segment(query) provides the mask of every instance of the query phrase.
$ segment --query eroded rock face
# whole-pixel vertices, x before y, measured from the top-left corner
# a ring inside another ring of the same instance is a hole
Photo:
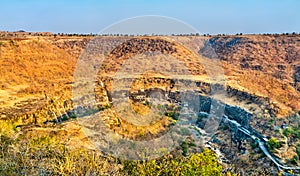
[[[76,38],[72,39],[51,39],[53,40],[52,43],[57,46],[57,47],[66,51],[71,55],[77,58],[79,57],[82,51],[87,45],[91,39],[92,38]]]
[[[146,52],[158,52],[171,54],[177,52],[177,50],[175,47],[175,43],[170,42],[162,39],[144,38],[135,38],[125,42],[119,47],[116,48],[110,53],[115,56],[113,57],[117,57],[117,58],[127,54],[128,53],[134,54]]]
[[[249,125],[249,121],[251,120],[252,116],[252,114],[239,107],[235,106],[226,105],[225,108],[225,115],[226,115],[230,118],[237,121],[239,123],[243,126],[248,127]]]
[[[299,92],[300,90],[300,66],[297,66],[295,69],[294,75],[294,79],[295,87]]]
[[[299,36],[295,35],[288,36],[280,35],[268,35],[260,37],[246,36],[231,37],[225,36],[215,37],[208,39],[207,44],[199,52],[209,55],[212,53],[221,60],[224,66],[225,70],[235,68],[240,71],[227,74],[226,75],[230,77],[233,76],[237,78],[239,85],[246,88],[256,94],[262,95],[269,98],[272,101],[280,102],[276,105],[279,107],[274,114],[276,116],[283,117],[295,112],[300,108],[298,103],[299,97],[299,81],[297,69],[299,69],[299,58],[300,54],[299,45]],[[289,92],[287,97],[285,95]]]
[[[130,84],[131,91],[137,91],[141,89],[158,88],[166,90],[174,87],[174,82],[169,78],[162,75],[158,76],[156,75],[163,71],[171,74],[176,73],[184,77],[187,73],[194,75],[206,75],[202,65],[199,63],[198,58],[194,56],[191,52],[179,44],[156,37],[140,37],[138,38],[132,38],[123,42],[109,53],[99,67],[100,69],[97,76],[96,87],[95,91],[97,102],[99,99],[99,104],[104,104],[101,103],[103,95],[107,95],[109,101],[113,101],[111,97],[115,90],[111,89],[116,88],[122,90],[127,88],[122,88],[118,83],[122,85],[126,84]],[[151,61],[146,60],[141,57],[151,57],[156,54],[160,54],[158,55],[167,58],[165,59]],[[149,62],[152,67],[152,73],[143,72],[143,66],[142,62]],[[125,68],[124,63],[136,56],[140,57]],[[124,72],[122,80],[118,80],[118,78],[114,77],[120,70]],[[132,75],[140,74],[138,73],[142,71],[141,76],[137,77]],[[182,63],[182,68],[178,66],[177,62]],[[179,60],[175,63],[172,63],[172,59]],[[184,80],[186,84],[190,84],[188,80]]]
[[[193,55],[190,51],[179,44],[162,39],[159,38],[144,37],[140,38],[134,38],[124,42],[115,48],[109,53],[100,67],[101,69],[98,76],[100,76],[104,74],[108,75],[112,75],[118,71],[118,70],[126,60],[140,54],[145,54],[145,56],[151,57],[151,53],[157,53],[171,57],[179,60],[183,63],[186,68],[188,68],[190,73],[194,75],[201,75],[205,74],[203,67],[199,62],[198,58]],[[165,66],[173,63],[169,63],[150,63],[153,65],[157,65],[158,68],[163,65]],[[134,67],[138,67],[138,64],[131,67],[133,73],[134,71]],[[131,64],[136,64],[135,62]],[[172,68],[172,65],[169,66]]]

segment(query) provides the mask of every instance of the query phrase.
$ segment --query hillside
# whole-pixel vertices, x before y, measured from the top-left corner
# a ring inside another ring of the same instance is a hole
[[[167,38],[162,36],[148,37],[141,36],[133,37],[119,37],[120,40],[124,41],[109,53],[105,53],[105,61],[96,65],[95,69],[99,69],[97,76],[95,91],[98,107],[106,117],[105,124],[117,134],[126,138],[137,140],[145,140],[163,135],[177,121],[172,113],[176,112],[178,107],[167,107],[168,111],[162,117],[149,119],[127,121],[122,117],[115,114],[116,109],[112,105],[111,92],[116,88],[122,90],[113,80],[113,75],[121,69],[133,73],[143,71],[142,60],[131,63],[130,68],[136,68],[130,71],[124,66],[128,58],[145,52],[158,51],[179,59],[197,84],[194,88],[203,96],[210,96],[211,86],[218,84],[208,79],[208,74],[201,62],[209,63],[212,71],[219,60],[222,67],[226,84],[226,94],[218,100],[227,105],[240,107],[253,115],[249,123],[256,130],[265,136],[277,138],[281,143],[281,148],[276,149],[274,153],[278,158],[283,159],[285,163],[297,165],[299,158],[293,163],[294,159],[299,152],[299,141],[300,85],[300,35],[252,35],[220,36],[171,36]],[[88,138],[81,130],[80,124],[73,120],[76,116],[72,96],[73,76],[78,58],[82,55],[85,48],[93,40],[93,36],[69,36],[53,35],[49,33],[32,34],[26,33],[10,33],[0,32],[0,120],[12,123],[16,131],[33,137],[35,132],[56,137],[60,136],[60,142],[68,143],[68,147],[75,148],[85,147],[94,151],[94,146],[89,142]],[[175,89],[174,83],[165,75],[161,74],[159,70],[165,70],[183,75],[179,79],[187,81],[184,70],[167,59],[159,59],[154,63],[148,63],[158,70],[157,72],[148,72],[139,77],[132,77],[128,74],[124,80],[132,83],[129,92],[134,98],[136,92],[142,90],[146,92],[158,88],[162,90],[170,90]],[[256,159],[260,162],[270,162],[256,154],[249,156],[239,155],[234,159],[230,160],[230,164],[224,164],[225,168],[231,166],[235,167],[242,163],[245,170],[250,173],[253,168],[259,168],[258,174],[264,172],[264,167],[252,161]],[[215,138],[228,142],[216,143],[219,148],[223,148],[227,157],[239,152],[236,148],[228,152],[230,133],[224,129],[223,133],[218,132]],[[149,112],[150,104],[137,102],[133,98],[130,102],[135,112],[143,115]],[[118,37],[112,36],[104,36],[100,40],[112,41]],[[193,48],[203,57],[199,58],[188,49]],[[150,124],[148,128],[134,123]],[[134,117],[134,114],[126,113],[127,118]],[[195,147],[190,147],[189,152],[195,152]],[[251,148],[249,144],[244,146],[251,152]],[[56,124],[57,122],[62,123],[62,129]],[[93,55],[92,59],[97,63],[97,58]],[[176,161],[185,162],[179,157]],[[267,172],[273,172],[272,168]]]

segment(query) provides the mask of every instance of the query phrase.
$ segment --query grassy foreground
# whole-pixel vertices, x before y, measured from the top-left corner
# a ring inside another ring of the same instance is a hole
[[[105,156],[99,152],[83,149],[70,149],[56,137],[47,135],[35,137],[28,137],[11,122],[0,121],[0,175],[222,175],[221,171],[222,167],[218,163],[216,159],[216,154],[206,148],[202,153],[190,154],[187,156],[170,154],[156,160],[144,161],[127,161]]]

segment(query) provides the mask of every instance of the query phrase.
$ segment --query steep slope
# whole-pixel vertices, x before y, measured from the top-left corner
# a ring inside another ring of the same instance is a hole
[[[65,51],[51,44],[46,38],[38,37],[30,37],[32,38],[12,39],[8,39],[0,40],[1,44],[0,65],[0,74],[1,98],[0,109],[1,117],[16,117],[35,110],[42,107],[46,98],[57,97],[61,97],[61,99],[71,99],[71,88],[72,76],[76,61],[76,57],[73,57]]]
[[[299,100],[300,96],[298,89],[299,83],[298,76],[300,60],[300,37],[296,35],[283,35],[265,36],[249,35],[251,36],[229,37],[213,37],[208,40],[207,45],[213,47],[216,53],[223,64],[228,83],[234,87],[242,87],[246,92],[250,92],[260,96],[267,97],[278,107],[276,111],[276,116],[283,117],[293,112],[297,112],[300,108],[300,104]],[[205,47],[199,51],[205,53]]]

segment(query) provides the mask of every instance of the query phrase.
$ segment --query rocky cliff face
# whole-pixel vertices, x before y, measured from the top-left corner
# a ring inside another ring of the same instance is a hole
[[[237,82],[235,83],[241,86],[249,92],[267,97],[272,101],[277,102],[278,110],[273,114],[279,116],[284,116],[289,114],[289,112],[296,111],[299,109],[299,92],[297,92],[298,88],[298,68],[300,61],[299,56],[300,58],[299,36],[295,35],[290,35],[286,36],[282,35],[276,35],[272,36],[264,36],[222,37],[215,37],[208,40],[206,45],[213,47],[218,58],[222,60],[225,70],[229,71],[227,75],[229,83],[232,76]],[[207,47],[203,47],[200,51],[205,53]],[[234,73],[229,73],[231,69],[239,70]]]
[[[294,77],[295,87],[299,92],[300,90],[300,66],[297,66],[295,69],[294,73]]]

